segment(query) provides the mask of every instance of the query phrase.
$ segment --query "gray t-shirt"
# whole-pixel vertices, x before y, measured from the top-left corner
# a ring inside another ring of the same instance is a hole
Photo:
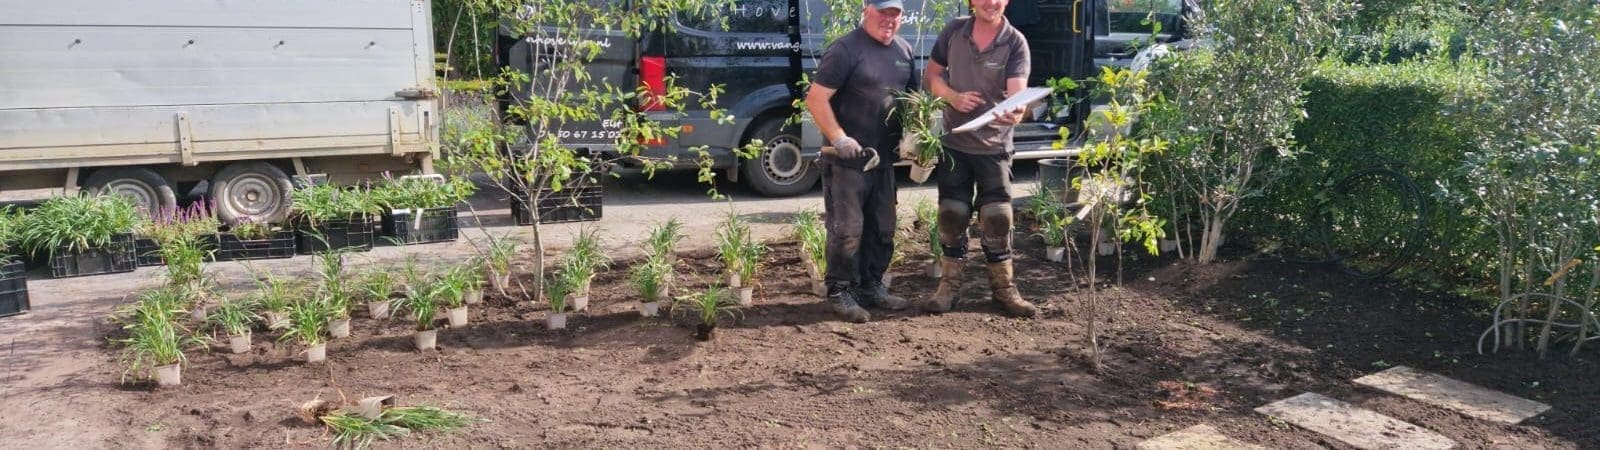
[[[917,88],[920,82],[913,65],[910,45],[902,38],[896,37],[888,46],[872,38],[862,29],[858,28],[829,44],[811,81],[817,85],[836,90],[829,102],[844,133],[855,139],[864,147],[872,147],[878,150],[881,167],[888,167],[898,160],[896,149],[903,132],[903,128],[898,114],[894,114],[896,93]],[[837,161],[825,154],[824,160],[831,163],[860,169],[866,164],[867,158],[848,161]]]
[[[941,32],[931,52],[930,58],[945,68],[943,77],[951,88],[959,92],[977,91],[984,97],[985,104],[968,113],[962,113],[951,107],[944,108],[944,123],[949,130],[980,116],[1005,99],[1006,80],[1010,78],[1028,78],[1031,66],[1028,44],[1023,34],[1006,21],[988,49],[979,51],[971,36],[974,20],[970,16],[951,20]],[[992,124],[963,134],[946,134],[942,140],[946,146],[971,154],[1003,154],[1013,151],[1013,127]]]

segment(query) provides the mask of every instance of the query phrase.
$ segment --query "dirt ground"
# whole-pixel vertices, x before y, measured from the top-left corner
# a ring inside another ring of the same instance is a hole
[[[1128,448],[1145,439],[1204,422],[1239,440],[1277,448],[1343,448],[1341,444],[1252,412],[1256,406],[1311,390],[1438,431],[1469,448],[1600,448],[1600,419],[1591,411],[1600,401],[1600,367],[1588,360],[1559,356],[1543,362],[1523,354],[1477,355],[1471,350],[1487,318],[1463,312],[1484,310],[1461,299],[1352,280],[1337,272],[1285,264],[1236,252],[1225,262],[1201,267],[1167,257],[1135,261],[1124,271],[1125,286],[1102,291],[1102,301],[1115,308],[1106,337],[1106,370],[1090,369],[1084,324],[1087,290],[1061,266],[1039,260],[1036,242],[1024,239],[1018,270],[1023,296],[1047,305],[1046,317],[1033,320],[1006,319],[987,300],[987,287],[976,264],[968,267],[962,305],[948,314],[880,313],[870,324],[839,323],[810,291],[793,244],[777,244],[767,259],[756,304],[709,343],[692,339],[692,319],[640,319],[623,277],[626,262],[597,278],[590,312],[572,317],[569,331],[545,331],[543,308],[498,297],[472,311],[472,325],[441,331],[438,351],[416,352],[406,323],[357,317],[352,338],[332,342],[327,365],[304,365],[291,345],[270,343],[275,333],[258,333],[253,354],[195,353],[179,388],[155,390],[146,385],[120,385],[114,350],[96,340],[111,331],[108,324],[83,339],[90,369],[47,395],[32,395],[32,405],[6,405],[0,410],[35,415],[26,429],[0,427],[1,442],[58,445],[88,423],[110,424],[110,428],[80,431],[103,437],[93,447],[274,448],[327,446],[329,435],[296,419],[294,406],[305,400],[397,394],[403,404],[440,405],[469,413],[485,421],[457,435],[407,437],[380,447],[564,448],[815,447],[935,447]],[[1412,366],[1553,405],[1552,410],[1519,426],[1505,426],[1359,387],[1349,381],[1392,365]],[[691,287],[705,286],[721,271],[708,249],[687,251],[677,273]],[[916,300],[931,291],[935,281],[922,275],[925,258],[895,269],[894,290]]]

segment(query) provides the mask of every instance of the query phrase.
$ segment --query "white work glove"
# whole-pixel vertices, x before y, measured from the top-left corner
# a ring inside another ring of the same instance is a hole
[[[833,146],[838,158],[844,160],[852,160],[861,157],[863,153],[863,148],[855,139],[848,136],[843,136],[833,142]]]

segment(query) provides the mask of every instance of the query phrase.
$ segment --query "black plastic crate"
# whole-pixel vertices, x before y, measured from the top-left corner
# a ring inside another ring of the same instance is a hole
[[[308,255],[333,249],[345,249],[353,251],[371,251],[375,242],[377,224],[370,216],[354,219],[326,221],[315,224],[303,224],[298,231],[298,253]]]
[[[27,288],[24,263],[21,259],[0,255],[0,317],[11,316],[27,312],[30,308],[29,294]]]
[[[603,190],[599,184],[576,187],[568,187],[558,192],[546,190],[538,200],[538,211],[541,223],[545,224],[599,220],[603,215]],[[523,203],[513,199],[511,207],[513,215],[518,225],[533,225],[533,218]]]
[[[135,238],[135,248],[137,265],[141,267],[152,267],[165,265],[165,261],[161,253],[161,246],[152,239],[146,238]],[[213,235],[200,236],[202,246],[207,249],[216,249],[218,245],[217,237]],[[213,257],[208,257],[207,261],[214,260]]]
[[[296,254],[297,246],[296,233],[292,230],[278,230],[273,232],[272,236],[266,239],[246,240],[242,239],[230,232],[220,233],[218,237],[219,245],[215,256],[217,261],[237,261],[292,258]]]
[[[133,272],[137,267],[137,261],[134,237],[130,234],[121,234],[114,237],[111,242],[103,247],[72,252],[58,249],[49,259],[53,278],[62,278],[112,273]]]
[[[415,244],[456,241],[459,237],[458,212],[456,206],[446,208],[431,208],[416,210],[405,210],[391,211],[383,215],[382,224],[385,236],[390,237],[398,244]],[[415,214],[420,211],[420,220]]]

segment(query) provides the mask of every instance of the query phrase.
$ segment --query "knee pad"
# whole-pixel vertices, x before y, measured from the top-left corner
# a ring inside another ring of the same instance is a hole
[[[1013,210],[1010,203],[991,203],[981,207],[979,214],[979,222],[983,246],[986,258],[990,262],[998,262],[1009,260],[1012,252]]]
[[[945,256],[957,258],[963,258],[966,252],[967,238],[967,232],[971,217],[971,209],[969,205],[960,201],[947,199],[939,201],[938,216],[939,238]]]

